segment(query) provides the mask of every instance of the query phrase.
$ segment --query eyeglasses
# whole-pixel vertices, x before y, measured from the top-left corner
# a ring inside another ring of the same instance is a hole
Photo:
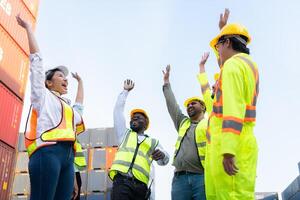
[[[222,39],[218,41],[215,45],[216,46],[214,46],[217,51],[218,49],[219,44],[222,44],[226,42],[226,39]]]

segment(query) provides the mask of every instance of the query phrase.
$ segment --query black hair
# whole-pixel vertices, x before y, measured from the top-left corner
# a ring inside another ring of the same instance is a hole
[[[46,83],[47,80],[51,80],[53,77],[56,71],[58,71],[62,72],[59,68],[56,68],[49,70],[45,72],[45,85],[47,89],[48,87]]]
[[[250,49],[246,47],[246,45],[244,44],[235,37],[227,37],[223,36],[218,40],[221,41],[223,40],[225,43],[226,39],[229,39],[231,43],[232,49],[239,52],[243,53],[250,54]],[[247,42],[248,40],[248,38],[242,35],[239,35],[243,40]]]

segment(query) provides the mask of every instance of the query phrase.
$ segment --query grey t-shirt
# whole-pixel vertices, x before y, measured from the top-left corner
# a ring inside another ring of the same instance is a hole
[[[192,122],[190,127],[188,129],[181,143],[181,145],[177,154],[175,158],[174,159],[173,165],[175,166],[175,171],[187,171],[196,173],[200,173],[202,174],[204,170],[200,161],[197,150],[195,139],[195,130],[197,126],[198,122]],[[176,100],[171,88],[170,84],[165,84],[163,87],[163,92],[166,100],[168,111],[172,119],[174,124],[177,131],[178,133],[179,127],[180,125],[183,120],[188,117],[183,114]]]

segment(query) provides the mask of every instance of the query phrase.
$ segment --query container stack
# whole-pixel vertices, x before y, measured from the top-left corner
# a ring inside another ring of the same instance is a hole
[[[278,195],[278,193],[276,192],[256,192],[255,195],[255,199],[258,200],[279,200]]]
[[[19,26],[16,20],[16,16],[20,13],[20,16],[31,24],[33,28],[35,27],[39,1],[37,0],[0,0],[0,97],[0,152],[1,156],[0,189],[0,199],[2,200],[10,199],[10,194],[12,183],[11,175],[14,170],[15,162],[17,141],[21,117],[26,84],[28,78],[29,66],[29,50],[26,32],[23,28]]]
[[[87,166],[86,170],[80,172],[82,180],[81,195],[82,200],[110,200],[110,192],[112,187],[112,183],[107,175],[110,168],[112,164],[117,148],[118,143],[116,137],[115,133],[113,128],[96,128],[94,129],[88,129],[83,133],[78,136],[78,139],[82,145],[83,151],[87,161],[88,166]],[[20,134],[19,138],[19,142],[17,155],[17,161],[15,171],[15,175],[12,192],[12,200],[25,200],[29,199],[30,193],[30,183],[28,171],[28,156],[24,144],[24,135]]]
[[[298,175],[293,181],[282,193],[282,200],[299,200],[300,198],[300,175]],[[299,170],[299,174],[300,172],[300,161],[298,164]]]
[[[82,190],[81,199],[92,200],[109,200],[112,186],[112,183],[108,176],[108,171],[112,164],[115,154],[117,150],[118,142],[113,128],[97,128],[95,129],[89,129],[85,132],[79,135],[78,139],[82,145],[86,152],[87,156],[88,166],[86,171],[81,171],[82,183]]]

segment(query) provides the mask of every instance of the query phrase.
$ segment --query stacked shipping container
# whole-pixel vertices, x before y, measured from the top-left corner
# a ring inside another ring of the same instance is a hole
[[[96,129],[89,129],[84,133],[79,136],[79,140],[87,152],[88,167],[86,171],[81,172],[82,180],[82,190],[81,199],[92,200],[110,200],[110,192],[112,187],[112,183],[108,176],[108,171],[112,164],[117,148],[118,142],[113,128],[98,128]]]
[[[299,200],[300,198],[300,175],[298,175],[293,181],[282,193],[282,200]],[[300,161],[298,164],[299,170],[299,174],[300,172]]]
[[[86,170],[80,172],[82,180],[81,197],[82,200],[109,200],[112,183],[107,175],[110,168],[116,152],[118,143],[113,128],[98,128],[94,129],[88,129],[83,133],[79,135],[78,139],[82,145],[83,149],[88,165]],[[20,134],[19,140],[17,162],[16,166],[14,182],[12,192],[12,200],[25,200],[29,199],[30,191],[30,185],[28,171],[28,156],[25,149],[24,144],[24,135]]]
[[[19,14],[23,18],[29,22],[35,27],[39,1],[37,0],[0,0],[0,156],[1,160],[0,167],[0,199],[3,200],[11,199],[9,195],[11,190],[12,177],[11,175],[14,169],[15,163],[16,148],[24,97],[29,68],[29,50],[26,32],[23,28],[18,25],[15,17]]]

